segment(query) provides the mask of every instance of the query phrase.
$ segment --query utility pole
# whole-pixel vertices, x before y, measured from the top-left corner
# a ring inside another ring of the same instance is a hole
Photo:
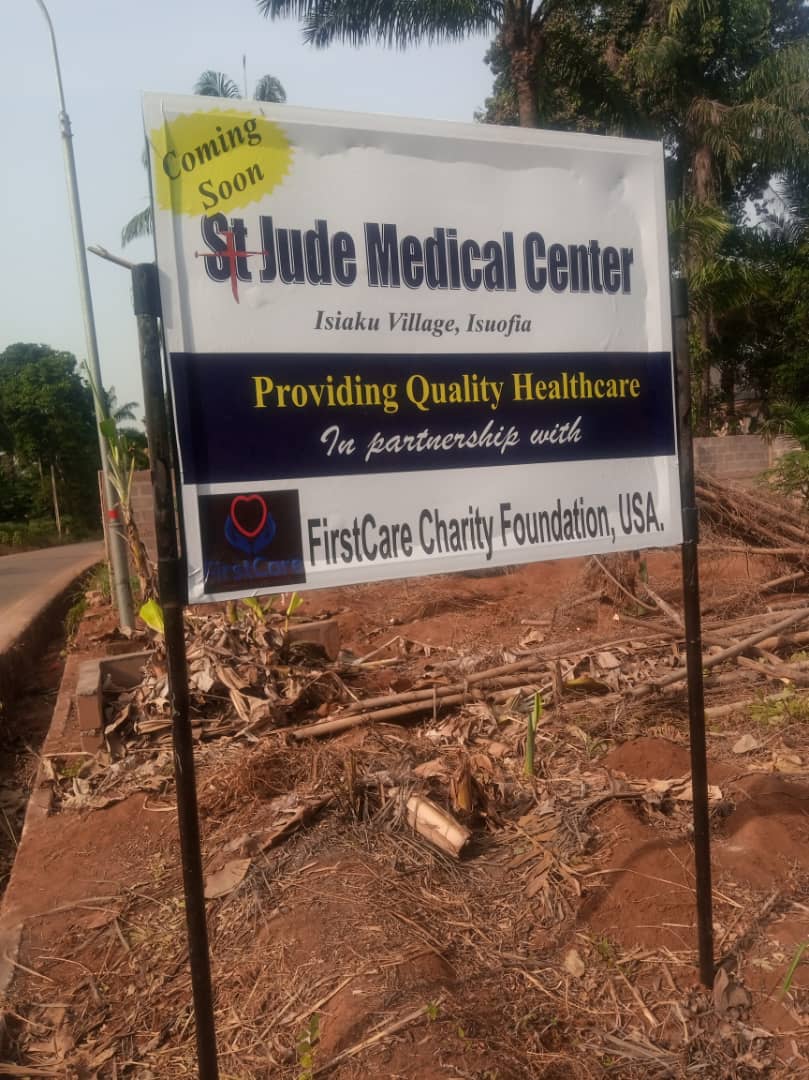
[[[105,411],[101,397],[103,390],[99,360],[96,330],[92,303],[74,156],[70,120],[67,112],[54,29],[44,0],[36,0],[48,26],[54,60],[60,108],[59,117],[65,162],[65,167],[83,318],[89,371],[99,393],[94,395],[97,432],[104,485],[112,580],[112,592],[115,598],[121,627],[128,629],[134,629],[134,618],[125,541],[122,533],[117,493],[110,481],[107,446],[99,425],[105,418]]]

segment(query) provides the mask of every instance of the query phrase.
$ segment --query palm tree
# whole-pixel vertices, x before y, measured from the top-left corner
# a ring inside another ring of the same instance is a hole
[[[198,95],[234,99],[240,99],[241,95],[237,84],[226,74],[212,70],[206,70],[199,77],[193,87],[193,92]],[[124,246],[140,237],[152,234],[152,212],[150,204],[132,217],[123,228],[120,243]],[[275,76],[265,75],[258,79],[254,87],[253,100],[272,103],[286,103],[286,93],[282,84]],[[148,169],[148,155],[145,147],[141,158],[144,167]]]
[[[207,70],[200,75],[193,88],[193,92],[198,95],[237,99],[242,97],[236,82],[224,73],[211,70]],[[286,103],[286,93],[280,81],[272,75],[265,75],[257,80],[252,97],[253,100],[275,103]]]
[[[499,35],[508,57],[510,76],[516,91],[520,126],[539,127],[538,104],[541,62],[546,24],[555,12],[571,5],[567,0],[401,0],[302,0],[257,0],[259,12],[272,19],[293,15],[303,20],[305,40],[319,48],[340,41],[356,46],[373,42],[403,48],[423,41],[429,43],[456,41],[475,34]]]
[[[788,17],[780,0],[672,0],[651,6],[633,47],[621,60],[622,78],[667,144],[668,188],[695,219],[725,216],[729,226],[745,222],[747,200],[759,197],[773,174],[807,166],[809,154],[809,7],[796,3]],[[721,316],[740,307],[767,282],[758,260],[740,256],[739,252],[706,252],[702,238],[691,235],[679,249],[680,263],[692,286],[691,320],[694,368],[700,374],[696,400],[700,433],[709,433],[713,367],[721,350]],[[723,364],[726,397],[733,398],[733,364]]]
[[[138,407],[138,402],[132,401],[119,404],[117,398],[117,394],[114,386],[111,386],[102,392],[106,409],[106,415],[110,416],[118,425],[123,421],[136,421],[136,416],[135,411]]]

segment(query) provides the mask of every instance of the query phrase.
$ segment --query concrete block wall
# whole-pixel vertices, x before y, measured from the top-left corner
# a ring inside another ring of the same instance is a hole
[[[756,435],[729,435],[723,436],[694,438],[695,469],[698,473],[702,471],[719,479],[747,482],[752,483],[768,469],[774,466],[779,458],[789,450],[797,448],[798,444],[792,439],[781,437],[769,442]]]
[[[131,501],[134,518],[139,530],[141,538],[152,561],[156,562],[157,557],[151,477],[149,470],[142,470],[134,474],[131,492]]]

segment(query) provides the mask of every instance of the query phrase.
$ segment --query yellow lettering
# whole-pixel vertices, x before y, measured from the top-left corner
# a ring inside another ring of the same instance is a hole
[[[255,408],[266,408],[265,398],[273,392],[274,386],[272,379],[264,376],[257,376],[253,378],[255,390]]]

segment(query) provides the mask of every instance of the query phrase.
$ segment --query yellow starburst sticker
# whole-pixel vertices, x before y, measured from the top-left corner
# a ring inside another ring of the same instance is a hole
[[[176,214],[209,215],[244,207],[270,193],[282,182],[292,163],[292,148],[281,127],[272,121],[248,112],[215,109],[180,115],[150,132],[149,138],[154,158],[155,195],[158,206]]]

